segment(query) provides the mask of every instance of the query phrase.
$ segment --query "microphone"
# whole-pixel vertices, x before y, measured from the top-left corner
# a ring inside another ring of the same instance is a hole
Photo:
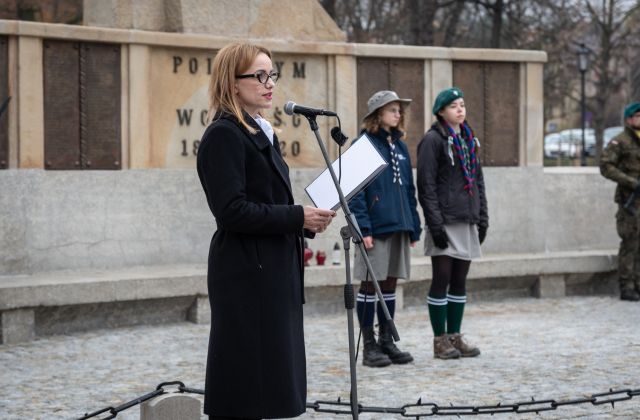
[[[336,112],[318,109],[297,105],[294,101],[290,101],[285,104],[284,108],[284,112],[288,115],[299,114],[303,115],[307,117],[311,117],[319,115],[326,116],[337,116]]]
[[[345,144],[348,139],[348,137],[342,133],[342,132],[338,126],[332,128],[330,132],[333,139],[337,144],[341,147]]]

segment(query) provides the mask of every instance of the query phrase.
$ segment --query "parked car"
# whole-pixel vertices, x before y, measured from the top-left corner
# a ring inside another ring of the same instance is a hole
[[[567,129],[557,133],[547,134],[544,139],[544,156],[548,158],[555,158],[559,157],[568,158],[579,158],[582,145],[582,128],[574,128],[572,129]],[[595,130],[588,127],[585,131],[585,148],[587,156],[595,156],[595,149],[596,143]],[[607,127],[603,133],[603,147],[607,146],[611,139],[624,130],[623,126]]]
[[[564,158],[569,157],[575,157],[576,153],[576,145],[570,142],[559,133],[552,133],[545,136],[544,141],[544,156],[548,158],[556,158],[560,157]]]
[[[553,133],[547,134],[544,138],[544,157],[549,158],[555,158],[563,155],[563,148],[561,142],[561,137],[559,133]]]
[[[572,145],[570,148],[570,153],[569,157],[573,158],[580,157],[580,152],[582,149],[582,128],[575,128],[561,131],[562,141]],[[585,131],[585,149],[587,156],[595,156],[595,143],[596,145],[595,131],[591,128],[587,128]]]

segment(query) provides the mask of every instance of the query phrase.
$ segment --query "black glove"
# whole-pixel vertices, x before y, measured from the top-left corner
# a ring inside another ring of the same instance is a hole
[[[448,238],[446,232],[442,229],[434,229],[430,231],[434,243],[436,247],[442,249],[446,249],[448,246]]]
[[[478,224],[478,231],[479,241],[481,245],[484,241],[485,240],[488,228],[488,225],[484,224]]]

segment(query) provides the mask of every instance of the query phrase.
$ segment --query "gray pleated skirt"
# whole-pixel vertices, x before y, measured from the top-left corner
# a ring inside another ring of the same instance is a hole
[[[397,232],[385,239],[374,239],[374,244],[373,248],[368,250],[368,255],[377,280],[382,281],[388,277],[392,277],[406,279],[410,279],[410,237],[409,232]],[[365,281],[367,272],[366,266],[358,248],[356,248],[354,259],[354,279],[361,281]]]
[[[429,232],[426,233],[425,240],[424,254],[428,256],[436,256],[445,255],[464,260],[471,260],[483,257],[482,256],[478,234],[477,225],[464,223],[457,223],[455,224],[445,225],[444,228],[449,240],[449,247],[442,249],[436,247]]]

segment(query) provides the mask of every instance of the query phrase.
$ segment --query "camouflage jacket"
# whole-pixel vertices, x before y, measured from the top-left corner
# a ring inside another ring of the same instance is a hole
[[[607,147],[603,150],[600,161],[600,171],[602,175],[618,184],[615,195],[615,202],[623,204],[637,183],[640,177],[640,139],[631,128],[625,126],[625,130],[611,140]]]

